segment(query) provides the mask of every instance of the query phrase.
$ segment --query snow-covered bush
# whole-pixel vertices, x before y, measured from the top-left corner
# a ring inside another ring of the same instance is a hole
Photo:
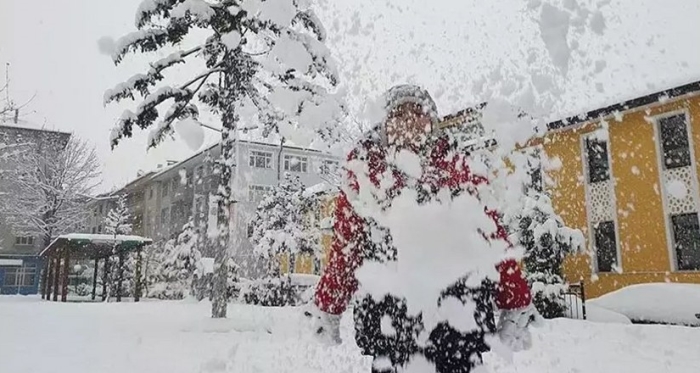
[[[199,235],[193,224],[192,219],[183,226],[183,230],[176,239],[167,241],[164,246],[163,259],[158,268],[156,273],[157,281],[150,290],[149,296],[164,299],[182,299],[192,294],[193,290],[193,283],[196,273],[203,273],[201,261],[201,254],[198,249],[199,239]]]
[[[525,192],[519,204],[510,208],[504,216],[504,220],[510,231],[513,241],[520,244],[525,250],[523,259],[525,275],[530,285],[534,303],[540,313],[546,318],[565,317],[567,307],[564,297],[567,287],[563,277],[562,268],[563,260],[567,254],[581,249],[584,242],[582,232],[566,227],[561,217],[555,213],[550,199],[542,190],[541,160],[534,161],[530,158],[523,169],[531,176],[529,185],[524,186]],[[541,173],[533,178],[536,173]]]
[[[258,207],[255,216],[250,223],[253,228],[250,239],[254,246],[255,253],[268,261],[269,265],[267,276],[275,277],[279,275],[278,257],[282,254],[295,255],[299,253],[309,253],[319,258],[321,254],[320,246],[318,240],[320,236],[317,225],[313,223],[308,224],[307,216],[320,206],[317,195],[313,193],[305,193],[305,187],[298,178],[286,174],[284,182],[263,198]]]

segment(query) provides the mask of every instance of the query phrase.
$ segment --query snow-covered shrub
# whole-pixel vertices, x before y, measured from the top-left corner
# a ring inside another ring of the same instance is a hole
[[[192,294],[193,290],[193,284],[195,273],[202,273],[201,254],[198,249],[199,235],[191,220],[183,226],[183,230],[176,239],[167,241],[165,244],[163,252],[163,259],[158,268],[156,273],[157,281],[152,287],[149,292],[149,296],[164,299],[182,299]]]
[[[520,204],[510,207],[504,217],[504,221],[510,230],[513,242],[518,243],[526,250],[523,259],[525,275],[530,285],[534,303],[540,313],[547,318],[563,317],[566,313],[566,304],[564,297],[567,287],[563,277],[562,268],[563,260],[567,254],[581,249],[584,242],[582,232],[566,227],[561,217],[555,213],[550,199],[542,190],[541,161],[530,158],[522,167],[531,176],[538,172],[539,176],[530,179],[531,183],[525,186],[525,192]],[[539,183],[539,187],[533,185]]]

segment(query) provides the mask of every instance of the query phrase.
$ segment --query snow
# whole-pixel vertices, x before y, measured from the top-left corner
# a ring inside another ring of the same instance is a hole
[[[241,40],[241,34],[237,31],[234,30],[221,36],[221,41],[228,49],[233,50],[237,48],[240,44]]]
[[[22,266],[23,262],[23,260],[21,259],[0,259],[0,266]]]
[[[291,280],[292,284],[296,285],[313,287],[317,284],[320,279],[320,276],[311,274],[291,273],[289,276]]]
[[[62,235],[56,238],[49,247],[55,242],[60,239],[75,240],[89,240],[95,243],[109,244],[118,243],[126,241],[135,241],[143,243],[151,243],[151,239],[133,235],[121,235],[99,234],[90,234],[73,233],[69,234]]]
[[[604,323],[631,324],[631,321],[627,316],[595,305],[588,302],[585,304],[586,312],[586,320],[590,322]],[[573,319],[583,319],[583,304],[580,298],[566,293],[565,298],[565,303],[567,306],[566,317]]]
[[[677,199],[684,199],[688,194],[688,190],[684,182],[680,180],[676,179],[672,179],[666,183],[666,189],[670,196]]]
[[[587,304],[591,304],[601,308],[614,311],[624,315],[635,321],[653,322],[700,326],[700,319],[696,315],[700,314],[700,285],[694,284],[666,283],[649,283],[629,286],[594,299],[589,300]]]
[[[328,372],[361,373],[370,371],[371,360],[361,355],[353,340],[351,311],[341,320],[341,336],[344,341],[340,346],[331,347],[318,343],[311,334],[311,327],[303,320],[299,308],[267,308],[230,304],[229,319],[209,319],[211,303],[186,301],[146,301],[138,303],[57,303],[41,301],[38,297],[0,296],[0,372],[52,373],[57,372],[86,373],[162,372],[175,373],[253,372],[264,373],[324,373]],[[700,343],[700,329],[659,325],[636,325],[602,324],[574,320],[558,319],[544,322],[541,327],[533,328],[533,346],[531,350],[512,354],[509,358],[494,352],[485,354],[485,372],[506,373],[576,372],[581,373],[616,372],[655,373],[662,372],[695,373],[700,363],[697,347]]]
[[[203,257],[202,259],[201,257],[201,262],[203,269],[203,273],[206,274],[213,273],[214,271],[214,258],[208,257]]]
[[[203,0],[186,0],[183,2],[178,4],[172,9],[171,13],[171,17],[178,18],[183,18],[189,13],[194,17],[202,21],[208,21],[215,13],[211,6]]]
[[[198,151],[203,145],[205,136],[204,131],[200,123],[195,118],[188,118],[183,120],[177,121],[174,125],[174,129],[177,134],[187,145],[192,151]]]

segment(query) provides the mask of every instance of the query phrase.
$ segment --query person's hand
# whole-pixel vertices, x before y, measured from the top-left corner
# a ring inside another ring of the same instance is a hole
[[[499,337],[503,343],[515,351],[519,351],[529,349],[532,344],[530,330],[527,328],[531,325],[536,325],[542,322],[542,317],[532,303],[530,305],[523,308],[511,310],[502,310],[499,321],[498,330]]]
[[[310,321],[312,330],[316,338],[324,344],[333,345],[339,345],[342,341],[340,337],[340,323],[341,315],[335,315],[327,313],[317,308],[315,305],[311,304],[304,309],[304,316]]]

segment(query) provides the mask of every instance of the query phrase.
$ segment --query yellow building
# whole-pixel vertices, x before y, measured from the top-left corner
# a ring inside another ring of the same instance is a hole
[[[565,263],[564,271],[569,283],[584,280],[588,297],[595,297],[628,285],[651,282],[687,282],[700,283],[700,243],[698,177],[698,159],[700,148],[700,81],[589,112],[583,115],[551,123],[544,138],[533,141],[533,145],[541,146],[550,158],[557,157],[563,162],[561,169],[548,175],[555,183],[549,190],[555,209],[569,227],[580,229],[586,237],[589,253],[572,256]]]

